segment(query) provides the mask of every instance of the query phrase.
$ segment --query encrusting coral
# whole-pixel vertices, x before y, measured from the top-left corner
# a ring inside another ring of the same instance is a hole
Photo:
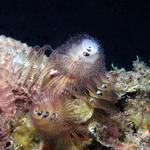
[[[66,43],[54,50],[50,46],[38,47],[29,47],[28,45],[4,36],[0,36],[0,121],[0,150],[50,150],[48,149],[61,150],[103,149],[128,150],[150,150],[150,68],[138,59],[133,62],[133,71],[127,71],[113,67],[112,71],[106,71],[105,66],[103,49],[100,43],[92,37],[88,35],[79,35],[70,39]],[[48,58],[45,54],[45,50],[52,50],[51,54]]]

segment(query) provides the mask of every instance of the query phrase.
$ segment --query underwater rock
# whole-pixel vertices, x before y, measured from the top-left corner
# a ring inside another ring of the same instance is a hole
[[[113,67],[113,71],[105,71],[104,52],[100,43],[92,37],[88,35],[79,35],[70,39],[64,44],[53,51],[49,58],[44,54],[46,50],[51,50],[51,46],[37,47],[29,47],[28,45],[4,36],[0,36],[0,85],[0,144],[1,150],[7,150],[11,149],[18,150],[50,150],[48,149],[61,150],[103,149],[128,150],[150,150],[150,68],[137,58],[133,63],[133,71],[127,71]]]

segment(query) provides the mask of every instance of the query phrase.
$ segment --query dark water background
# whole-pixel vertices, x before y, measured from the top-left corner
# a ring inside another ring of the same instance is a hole
[[[29,0],[0,0],[0,34],[4,34],[22,41],[27,43],[32,46],[37,45],[41,46],[45,44],[50,44],[54,48],[62,44],[67,39],[75,33],[88,33],[93,36],[100,40],[105,50],[107,68],[110,70],[111,62],[120,67],[125,67],[127,70],[132,68],[132,60],[136,60],[136,55],[139,55],[142,59],[148,63],[148,60],[150,60],[150,2],[143,0],[85,0]]]

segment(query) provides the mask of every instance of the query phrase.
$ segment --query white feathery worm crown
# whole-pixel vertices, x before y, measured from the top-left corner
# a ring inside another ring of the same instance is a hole
[[[88,63],[96,63],[94,62],[98,59],[99,55],[99,44],[95,41],[92,39],[88,39],[84,38],[86,39],[82,39],[80,43],[77,45],[72,45],[72,48],[70,48],[68,53],[72,58],[75,61],[79,61],[81,60]]]
[[[54,64],[59,64],[60,68],[61,68],[62,72],[68,73],[75,76],[85,77],[86,76],[92,76],[98,72],[104,72],[105,70],[105,66],[103,49],[101,45],[99,42],[89,35],[84,34],[82,35],[78,35],[71,38],[64,44],[62,46],[58,47],[54,53],[54,55],[51,55],[52,61],[54,57]]]

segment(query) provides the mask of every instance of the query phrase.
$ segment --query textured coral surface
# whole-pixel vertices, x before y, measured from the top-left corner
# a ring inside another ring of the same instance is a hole
[[[80,150],[84,149],[93,150],[107,149],[114,150],[150,150],[150,68],[137,58],[133,63],[133,71],[125,71],[125,69],[119,69],[113,66],[112,71],[105,72],[103,53],[101,49],[97,62],[97,44],[88,35],[83,37],[89,39],[81,43],[82,37],[73,38],[65,44],[58,48],[48,57],[43,54],[47,50],[51,50],[51,46],[37,47],[30,47],[26,44],[4,36],[0,36],[0,150],[69,150]],[[78,55],[84,58],[85,55],[85,61],[78,61]],[[87,59],[90,54],[93,57]],[[92,47],[87,49],[87,45]],[[73,51],[73,55],[69,53]],[[86,47],[87,52],[84,51]]]

